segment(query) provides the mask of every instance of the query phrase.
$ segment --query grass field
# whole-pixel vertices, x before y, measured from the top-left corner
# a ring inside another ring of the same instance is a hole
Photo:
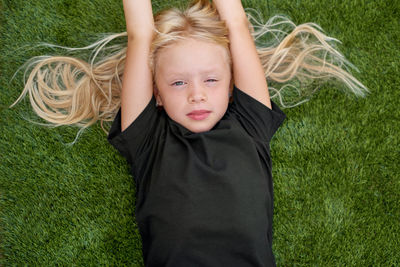
[[[312,21],[318,23],[330,35],[342,41],[339,47],[345,56],[361,70],[354,75],[368,87],[371,93],[366,99],[350,97],[331,85],[326,86],[308,102],[300,106],[284,110],[288,118],[274,137],[271,145],[275,191],[274,252],[279,266],[400,266],[400,89],[400,1],[358,0],[323,0],[319,1],[273,0],[244,0],[245,6],[258,9],[266,18],[274,14],[286,14],[297,24]],[[0,265],[8,266],[15,265],[43,266],[60,265],[119,265],[142,266],[141,243],[134,217],[135,186],[124,159],[107,143],[106,136],[98,124],[83,133],[75,146],[64,145],[74,140],[78,129],[72,127],[48,128],[30,123],[27,119],[37,120],[26,100],[12,109],[7,108],[18,96],[23,86],[22,72],[11,78],[20,66],[31,57],[53,52],[42,48],[26,48],[40,42],[46,42],[75,47],[88,45],[98,33],[125,31],[122,1],[100,0],[87,1],[81,0],[0,0],[0,239]],[[154,1],[154,12],[178,1]]]

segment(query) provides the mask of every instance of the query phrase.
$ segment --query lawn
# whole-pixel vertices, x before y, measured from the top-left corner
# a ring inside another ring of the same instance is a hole
[[[286,109],[287,119],[274,137],[271,146],[275,196],[274,237],[274,251],[278,266],[400,266],[400,108],[400,1],[334,0],[309,1],[247,0],[243,5],[258,9],[266,18],[275,14],[285,14],[298,24],[311,21],[319,24],[330,35],[342,41],[338,48],[360,71],[353,74],[371,91],[366,98],[357,98],[346,95],[337,85],[329,84],[321,88],[310,101],[297,107]],[[30,123],[29,119],[38,121],[26,100],[11,109],[7,107],[18,97],[23,85],[23,71],[11,79],[19,67],[31,57],[57,52],[33,45],[43,42],[75,47],[85,46],[94,41],[98,33],[121,32],[125,30],[122,1],[100,0],[87,1],[79,0],[0,0],[0,237],[0,265],[31,265],[38,266],[61,265],[120,265],[143,266],[140,237],[135,220],[135,185],[124,159],[107,142],[105,134],[99,123],[85,131],[74,145],[67,145],[75,139],[77,128],[71,127],[50,128]],[[154,11],[183,2],[166,0],[153,3]]]

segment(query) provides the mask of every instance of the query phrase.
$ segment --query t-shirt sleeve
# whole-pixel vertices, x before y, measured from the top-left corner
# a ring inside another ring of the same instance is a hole
[[[145,108],[139,115],[125,130],[121,132],[121,110],[119,110],[113,122],[110,130],[108,136],[108,140],[127,160],[129,164],[132,164],[134,159],[140,156],[149,144],[155,127],[157,123],[157,114],[156,101],[153,95],[153,97]]]
[[[275,103],[271,100],[272,109],[269,108],[249,95],[239,89],[235,86],[233,90],[233,101],[230,108],[233,113],[235,114],[238,121],[250,136],[260,141],[269,142],[274,134],[283,122],[286,116]]]

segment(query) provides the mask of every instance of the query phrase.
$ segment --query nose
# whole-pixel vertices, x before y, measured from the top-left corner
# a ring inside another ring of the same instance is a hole
[[[191,86],[190,91],[188,98],[189,103],[195,103],[206,102],[207,100],[207,95],[205,90],[201,85],[195,84]]]

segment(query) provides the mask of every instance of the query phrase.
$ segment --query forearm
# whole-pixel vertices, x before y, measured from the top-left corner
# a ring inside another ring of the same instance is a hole
[[[154,22],[152,10],[151,1],[149,0],[123,0],[124,11],[125,15],[126,25],[128,35],[130,38],[135,36],[146,37],[150,38],[152,36],[154,27]]]
[[[245,11],[240,0],[212,0],[215,5],[217,9],[220,16],[221,20],[225,21],[228,27],[235,25],[242,24],[247,24],[247,20]]]

